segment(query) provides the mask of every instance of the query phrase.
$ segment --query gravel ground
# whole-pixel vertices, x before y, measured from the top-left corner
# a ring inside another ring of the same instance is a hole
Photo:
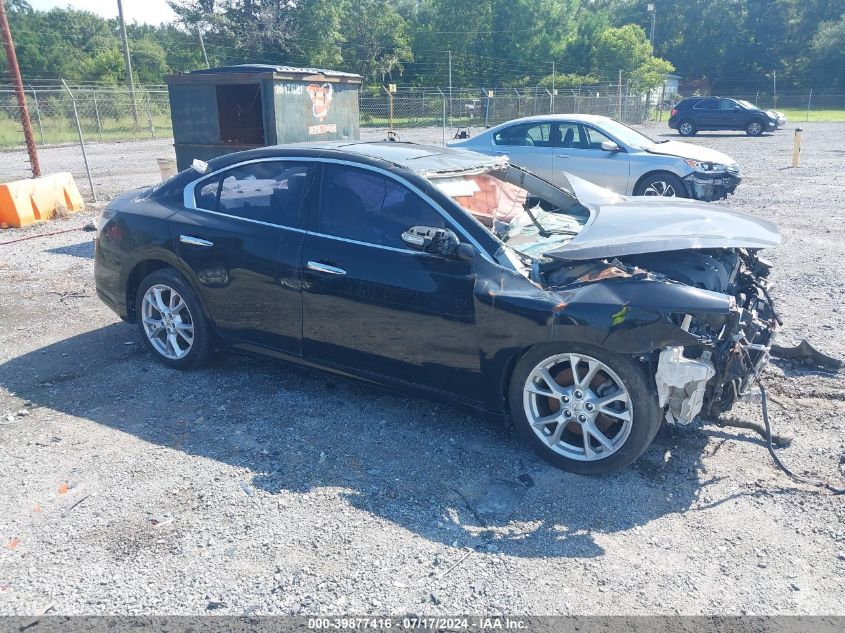
[[[758,436],[710,422],[696,428],[663,427],[654,444],[634,466],[614,475],[584,479],[541,463],[509,433],[490,423],[415,399],[386,393],[349,379],[222,352],[203,370],[182,374],[153,362],[134,327],[122,323],[97,300],[93,287],[91,234],[75,231],[0,246],[0,614],[160,614],[325,613],[700,614],[845,614],[845,536],[843,499],[795,485],[774,468]],[[845,124],[804,124],[803,167],[790,170],[791,130],[757,139],[723,133],[692,138],[740,160],[746,180],[726,204],[779,222],[785,244],[772,253],[776,299],[785,322],[781,343],[807,338],[828,353],[845,358],[845,239],[845,190],[841,177],[844,151],[830,141],[845,138]],[[843,375],[776,361],[766,369],[774,425],[796,437],[780,455],[799,472],[813,471],[839,481],[845,438]],[[169,141],[91,145],[90,156],[103,195],[156,180],[155,156],[167,155]],[[40,227],[0,232],[0,242],[80,225],[94,215],[90,211]],[[73,147],[41,151],[45,170],[74,167],[79,158]],[[0,153],[0,174],[26,175],[22,152]],[[741,420],[758,420],[758,405],[743,402],[733,412]],[[440,141],[439,128],[402,136]]]

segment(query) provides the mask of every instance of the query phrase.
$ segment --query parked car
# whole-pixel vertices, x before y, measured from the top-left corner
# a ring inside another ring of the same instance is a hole
[[[640,196],[689,197],[706,201],[721,199],[733,192],[741,181],[739,165],[733,159],[722,153],[696,145],[672,141],[657,142],[640,132],[608,117],[572,114],[530,117],[510,121],[487,130],[470,139],[449,143],[450,147],[461,148],[489,155],[508,155],[514,164],[520,165],[559,186],[565,182],[562,172],[568,172],[620,194]]]
[[[748,136],[759,136],[765,132],[772,132],[786,124],[786,117],[782,112],[763,110],[748,101],[717,97],[695,97],[683,100],[673,107],[668,123],[669,127],[677,130],[681,136],[692,136],[700,130],[744,130]]]
[[[406,143],[367,143],[352,141],[270,147],[220,157],[158,185],[117,197],[101,214],[96,241],[95,276],[98,296],[125,321],[134,322],[154,358],[175,369],[200,366],[214,347],[231,347],[326,369],[512,421],[533,448],[553,463],[577,473],[603,473],[628,465],[648,447],[663,419],[688,423],[702,410],[709,415],[729,409],[748,385],[751,363],[763,363],[775,325],[764,290],[769,267],[756,253],[781,242],[776,226],[760,218],[688,200],[622,198],[593,186],[586,202],[500,157]]]

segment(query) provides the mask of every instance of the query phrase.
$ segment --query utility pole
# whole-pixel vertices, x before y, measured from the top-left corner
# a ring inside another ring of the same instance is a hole
[[[41,177],[41,172],[32,127],[16,53],[6,12],[5,1],[0,0],[0,25],[9,68],[13,80],[16,97],[18,102],[25,140],[30,160],[33,177]]]
[[[206,66],[206,68],[210,68],[209,60],[204,42],[202,30],[201,26],[198,27],[199,40],[203,55]]]
[[[652,2],[647,5],[647,11],[651,17],[651,21],[650,36],[649,40],[653,49],[654,45],[655,32],[656,20],[656,7]]]
[[[124,48],[124,54],[128,85],[130,93],[132,110],[135,129],[137,129],[138,121],[138,116],[136,100],[129,48],[124,16],[122,4],[122,0],[117,0],[120,25]]]

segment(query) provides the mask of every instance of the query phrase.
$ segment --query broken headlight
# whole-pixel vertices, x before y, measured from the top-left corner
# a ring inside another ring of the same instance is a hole
[[[700,161],[692,159],[685,159],[685,163],[690,167],[697,171],[707,173],[721,173],[726,172],[739,173],[739,168],[737,164],[728,165],[706,161]]]

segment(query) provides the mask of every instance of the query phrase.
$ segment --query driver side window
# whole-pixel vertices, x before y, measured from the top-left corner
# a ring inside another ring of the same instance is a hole
[[[326,164],[323,171],[318,219],[318,231],[324,234],[371,244],[409,250],[401,238],[402,233],[410,227],[419,225],[440,228],[447,226],[444,217],[417,194],[394,180],[376,172],[342,165]]]
[[[615,142],[607,136],[596,129],[588,126],[583,126],[583,139],[582,148],[590,150],[601,150],[601,144],[606,141]]]

